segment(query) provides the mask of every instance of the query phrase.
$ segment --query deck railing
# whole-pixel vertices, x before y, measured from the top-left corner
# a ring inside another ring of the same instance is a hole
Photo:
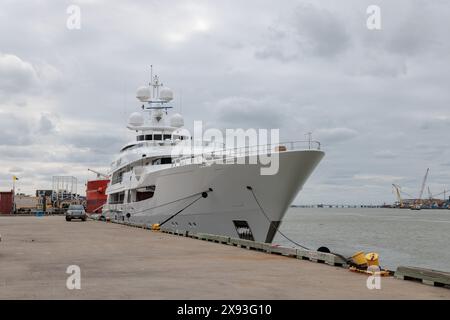
[[[220,161],[224,163],[228,163],[235,160],[236,158],[253,156],[258,155],[270,155],[270,154],[288,151],[303,150],[321,150],[321,145],[319,141],[311,140],[306,141],[290,141],[272,144],[268,144],[226,149],[215,149],[200,153],[187,155],[175,158],[173,161],[172,166],[174,167],[182,165],[198,163],[215,162]]]

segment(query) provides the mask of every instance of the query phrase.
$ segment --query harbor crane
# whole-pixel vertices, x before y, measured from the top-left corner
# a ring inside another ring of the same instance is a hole
[[[399,202],[400,208],[403,208],[404,206],[403,201],[401,197],[401,188],[400,186],[396,184],[392,184],[393,187],[395,191],[398,202]]]
[[[429,185],[427,188],[428,190],[428,197],[430,207],[432,205],[433,195],[431,192]]]
[[[100,179],[102,177],[106,179],[109,179],[109,176],[100,172],[93,170],[89,168],[88,167],[88,171],[92,172],[96,174],[98,179]]]
[[[445,201],[446,199],[447,201],[446,194],[449,194],[450,190],[444,190],[444,191],[437,194],[435,194],[431,195],[435,198],[441,195],[443,195]]]
[[[416,204],[410,209],[416,210],[420,210],[422,205],[422,198],[426,183],[427,178],[429,173],[429,169],[428,167],[425,175],[423,179],[420,191],[419,196],[416,202]]]

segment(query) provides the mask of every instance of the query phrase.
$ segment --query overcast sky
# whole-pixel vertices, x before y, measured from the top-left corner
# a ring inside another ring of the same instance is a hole
[[[175,91],[174,109],[182,112],[188,127],[196,120],[204,120],[207,126],[221,128],[279,128],[283,140],[302,140],[308,130],[322,143],[326,156],[306,185],[296,203],[371,203],[394,202],[391,183],[399,183],[406,192],[417,195],[426,167],[430,168],[429,188],[436,194],[450,187],[450,46],[448,32],[450,28],[450,2],[445,0],[425,1],[380,1],[376,0],[318,1],[215,0],[207,1],[120,1],[104,0],[88,1],[0,0],[0,190],[11,189],[13,173],[20,178],[17,186],[22,192],[33,193],[36,188],[51,188],[52,175],[73,175],[79,179],[79,191],[83,192],[85,179],[96,177],[87,171],[87,167],[105,171],[117,150],[130,138],[125,128],[127,116],[140,108],[134,90],[149,80],[149,65],[153,64],[164,83]],[[373,3],[381,8],[381,30],[368,30],[366,9]],[[81,29],[67,29],[67,8],[74,3],[81,8]]]

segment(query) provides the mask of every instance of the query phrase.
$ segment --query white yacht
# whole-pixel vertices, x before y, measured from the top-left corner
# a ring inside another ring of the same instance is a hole
[[[129,119],[128,128],[136,133],[135,140],[125,145],[112,163],[110,173],[111,180],[106,191],[108,198],[104,208],[104,217],[115,220],[154,225],[180,232],[208,233],[271,243],[288,208],[324,155],[317,141],[302,141],[266,144],[262,146],[250,146],[228,149],[223,145],[208,141],[194,141],[183,127],[185,122],[180,114],[170,115],[170,102],[173,98],[173,92],[161,84],[158,76],[152,76],[150,85],[138,88],[137,97],[143,104],[141,113],[133,113]],[[271,157],[278,160],[278,169],[275,174],[261,174],[268,162],[259,161],[263,156],[265,160]]]

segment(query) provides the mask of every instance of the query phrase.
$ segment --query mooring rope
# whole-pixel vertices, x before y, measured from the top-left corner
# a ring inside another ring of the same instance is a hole
[[[195,203],[202,198],[207,198],[208,194],[208,192],[210,192],[213,190],[211,189],[207,190],[209,191],[203,192],[202,192],[200,197],[197,198],[192,202],[167,219],[163,221],[163,222],[159,224],[159,228],[160,227],[175,217],[189,207]]]
[[[268,216],[265,212],[257,198],[251,186],[247,186],[247,188],[252,194],[254,198],[260,209],[260,210],[266,218],[268,220],[270,227],[274,228],[276,232],[277,232],[286,239],[295,245],[307,250],[312,250],[302,245],[291,239],[282,232],[277,228],[275,226],[272,222]]]
[[[286,239],[295,245],[307,250],[312,251],[311,249],[305,246],[298,243],[287,236],[277,228],[274,225],[268,216],[265,212],[262,206],[257,198],[255,193],[252,187],[251,186],[247,186],[247,188],[252,194],[255,201],[260,209],[260,210],[269,222],[270,226],[270,227],[275,228],[276,233],[277,232]],[[352,263],[351,262],[352,259],[344,256],[340,254],[336,253],[330,251],[329,253],[341,258],[342,259],[348,263]]]
[[[191,198],[197,195],[201,195],[204,193],[212,192],[213,191],[211,188],[206,191],[196,193],[179,199],[168,202],[163,204],[137,211],[133,211],[132,213],[134,214],[143,212],[165,206],[184,200]]]

